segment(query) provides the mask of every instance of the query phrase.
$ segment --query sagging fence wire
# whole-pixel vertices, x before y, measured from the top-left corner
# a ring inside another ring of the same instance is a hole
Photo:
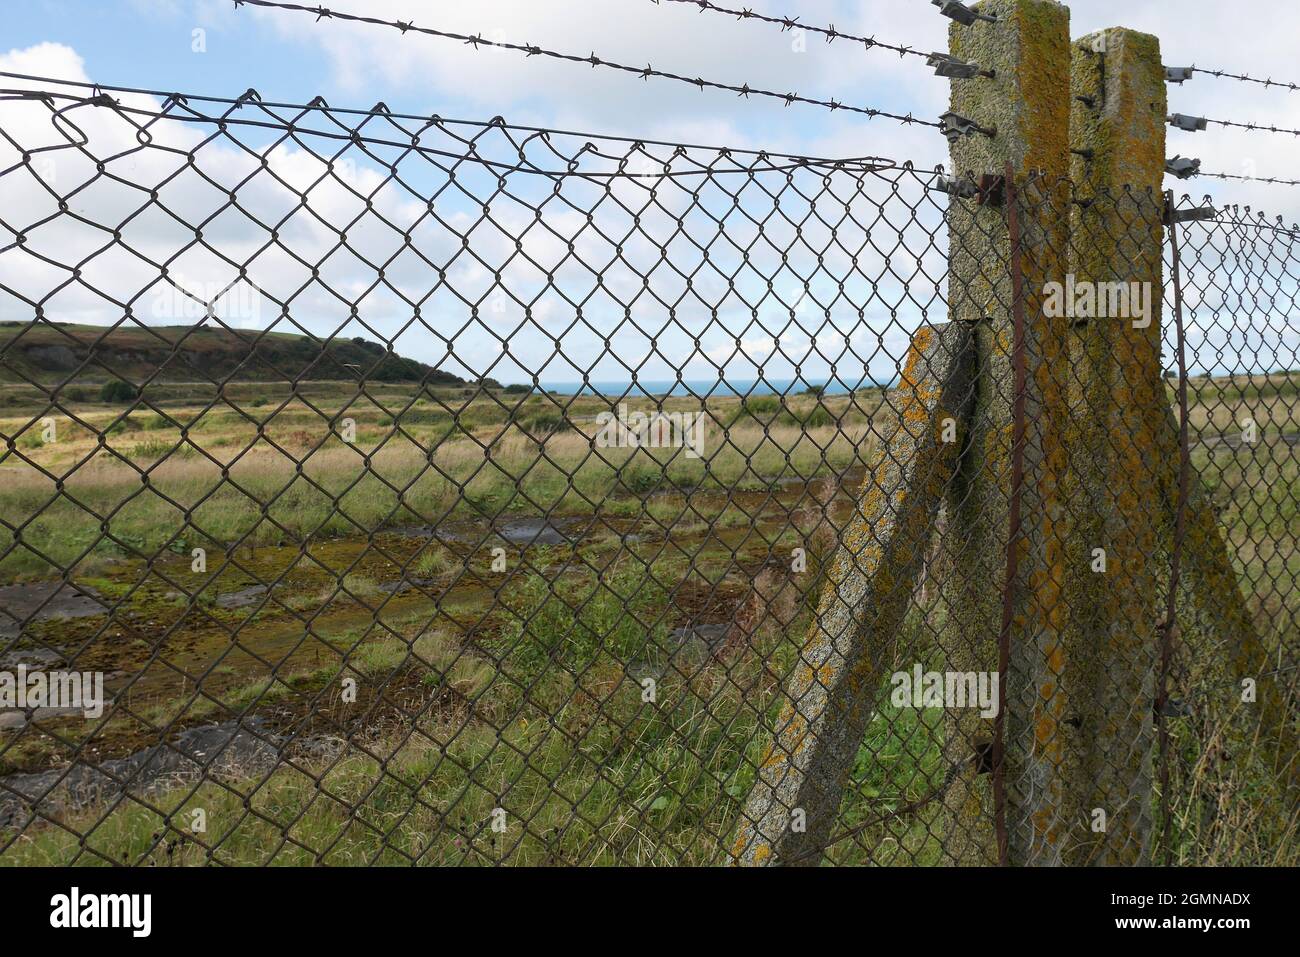
[[[1013,862],[1031,779],[1019,761],[1021,676],[1000,631],[954,628],[955,616],[1001,601],[1001,587],[954,574],[977,554],[1016,555],[999,490],[982,488],[969,435],[984,435],[989,463],[1025,450],[1024,493],[1036,502],[1043,482],[1034,414],[1020,443],[981,422],[1000,348],[983,323],[949,322],[955,304],[1040,309],[1040,289],[1007,293],[1013,252],[993,252],[970,284],[953,267],[981,243],[983,225],[963,212],[992,200],[938,188],[941,174],[882,159],[823,160],[354,110],[142,91],[82,91],[15,78],[0,128],[0,285],[5,488],[0,493],[0,670],[91,676],[72,702],[0,709],[0,859],[7,863],[720,863],[760,854],[765,821],[799,818],[817,833],[783,863],[916,864]],[[1229,209],[1179,227],[1184,320],[1163,333],[1188,359],[1145,410],[1152,447],[1091,427],[1149,384],[1097,377],[1081,337],[1051,366],[1034,338],[1021,342],[1024,362],[1072,396],[1070,415],[1097,463],[1125,461],[1128,479],[1061,496],[1062,523],[1084,523],[1130,491],[1172,524],[1177,434],[1162,430],[1182,389],[1192,476],[1176,627],[1107,660],[1106,709],[1065,713],[1110,742],[1079,765],[1093,783],[1072,802],[1112,809],[1109,831],[1056,809],[1080,838],[1079,860],[1142,857],[1196,862],[1265,860],[1286,830],[1286,715],[1294,713],[1296,650],[1296,253],[1288,240]],[[1090,195],[1086,207],[1058,183],[1009,188],[1005,214],[1078,216],[1068,260],[1099,236],[1135,249],[1166,216],[1164,196]],[[1169,728],[1156,788],[1132,778],[1134,742],[1107,733],[1130,712]],[[1071,620],[1148,574],[1114,560],[1106,578],[1074,579],[1052,612]],[[805,776],[799,801],[784,806],[805,743],[845,773]],[[847,634],[874,651],[870,683],[840,660]],[[1160,707],[1153,678],[1164,646],[1173,707]],[[851,724],[827,719],[823,698],[857,703]],[[1005,790],[1006,838],[998,839],[993,782]],[[993,723],[1002,715],[1011,759],[995,754]],[[1153,568],[1169,568],[1171,538],[1157,538]],[[1106,320],[1074,316],[1070,335]]]

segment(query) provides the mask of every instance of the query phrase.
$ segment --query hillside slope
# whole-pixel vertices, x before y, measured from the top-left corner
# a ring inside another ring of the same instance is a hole
[[[274,332],[259,337],[258,332],[215,327],[167,326],[142,328],[133,324],[109,331],[103,327],[58,323],[28,323],[0,321],[0,382],[12,383],[30,379],[50,384],[73,378],[78,382],[93,383],[124,377],[137,383],[157,374],[156,382],[177,382],[223,380],[267,382],[303,379],[356,381],[360,378],[385,382],[425,382],[438,388],[469,385],[460,377],[387,351],[386,346],[360,338],[342,338],[326,342],[300,335]],[[491,379],[483,384],[496,387]]]

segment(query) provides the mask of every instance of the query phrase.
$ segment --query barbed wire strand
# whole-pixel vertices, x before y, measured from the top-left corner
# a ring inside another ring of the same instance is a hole
[[[1251,182],[1274,185],[1300,186],[1300,180],[1292,180],[1273,177],[1261,177],[1237,174],[1233,174],[1201,171],[1198,176],[1224,180],[1229,180]]]
[[[1264,79],[1252,77],[1247,74],[1239,74],[1228,71],[1191,66],[1192,72],[1212,76],[1216,78],[1225,79],[1254,84],[1285,89],[1293,92],[1300,91],[1300,84],[1282,81],[1275,81],[1270,78]]]
[[[1263,123],[1234,121],[1211,118],[1205,118],[1206,123],[1227,127],[1240,129],[1253,132],[1264,132],[1276,134],[1285,134],[1300,137],[1300,129],[1287,128]]]
[[[822,26],[801,23],[797,17],[766,15],[747,8],[736,9],[722,6],[706,0],[663,0],[663,2],[679,3],[697,7],[702,12],[714,12],[732,16],[740,20],[754,20],[780,26],[783,33],[796,29],[818,34],[825,37],[827,43],[844,40],[862,44],[868,49],[885,49],[898,53],[900,57],[913,56],[924,58],[928,56],[926,52],[911,47],[878,40],[873,36],[858,35],[838,30],[833,24]],[[657,6],[662,0],[651,0]]]
[[[519,44],[433,28],[416,26],[412,21],[389,21],[369,16],[339,12],[321,6],[315,7],[276,0],[231,0],[237,8],[245,4],[264,8],[316,14],[317,19],[332,19],[364,23],[398,29],[404,34],[411,32],[448,39],[458,40],[477,49],[482,46],[511,50],[529,56],[542,56],[574,63],[584,63],[636,75],[643,79],[655,78],[673,80],[703,89],[713,89],[733,92],[744,98],[755,96],[782,101],[787,106],[797,103],[822,107],[834,111],[845,111],[871,118],[884,117],[908,125],[918,125],[941,129],[940,123],[879,109],[844,104],[836,100],[821,100],[791,92],[783,93],[752,87],[748,84],[737,85],[655,69],[649,63],[644,67],[631,66],[597,57],[594,52],[586,56],[552,51],[533,44]]]

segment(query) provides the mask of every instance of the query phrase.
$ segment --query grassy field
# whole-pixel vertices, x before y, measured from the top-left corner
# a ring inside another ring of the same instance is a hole
[[[616,400],[391,383],[357,394],[341,383],[306,383],[292,394],[268,382],[212,389],[163,383],[130,405],[87,397],[51,408],[32,390],[10,386],[0,396],[0,431],[13,443],[0,461],[0,588],[34,588],[64,574],[112,613],[31,621],[15,647],[55,649],[83,670],[104,670],[115,705],[99,723],[58,717],[0,736],[0,777],[62,767],[84,742],[98,760],[124,757],[179,731],[243,716],[261,719],[286,758],[273,769],[242,769],[51,814],[58,823],[0,832],[0,863],[512,863],[717,863],[773,721],[775,693],[805,634],[836,524],[848,522],[869,438],[894,420],[884,394],[664,400],[664,412],[706,412],[705,462],[671,449],[592,449],[598,416]],[[1192,382],[1196,464],[1216,505],[1254,612],[1283,668],[1295,663],[1300,595],[1300,494],[1294,376]],[[1176,766],[1175,856],[1186,863],[1295,863],[1296,817],[1264,769],[1270,756],[1246,715],[1220,704],[1174,722]],[[872,821],[930,796],[944,781],[942,711],[896,710],[884,704],[873,720],[841,812],[841,829],[868,826],[827,854],[832,863],[943,864],[942,800],[874,826]],[[933,607],[918,597],[904,644],[913,660],[940,662]],[[1263,434],[1255,447],[1229,441],[1249,413]],[[807,573],[790,574],[789,555],[801,546],[810,552]],[[195,835],[184,822],[202,807],[208,830]],[[193,549],[206,550],[206,570],[193,570]],[[651,677],[657,700],[642,700]]]

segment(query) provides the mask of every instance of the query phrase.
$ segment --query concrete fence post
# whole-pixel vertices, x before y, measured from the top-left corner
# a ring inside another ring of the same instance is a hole
[[[1051,0],[986,0],[975,8],[992,19],[950,27],[950,53],[995,75],[952,80],[952,111],[981,129],[952,136],[952,175],[986,181],[1010,170],[1019,226],[1024,318],[1025,434],[1016,580],[1010,583],[1009,646],[1002,731],[1004,796],[999,802],[989,762],[976,760],[988,773],[960,778],[946,803],[952,813],[944,844],[950,859],[962,863],[1059,864],[1067,800],[1067,704],[1060,682],[1063,669],[1062,624],[1068,517],[1059,498],[1066,464],[1063,434],[1067,421],[1065,327],[1044,313],[1046,284],[1064,278],[1068,231],[1070,41],[1068,8]],[[996,203],[953,198],[950,215],[949,305],[953,321],[975,324],[979,375],[970,449],[948,505],[944,597],[948,608],[947,651],[950,666],[959,671],[997,671],[1005,607],[1001,571],[1007,568],[1013,480],[1015,372],[1010,215]],[[989,746],[990,723],[972,711],[950,711],[945,746],[951,764],[966,764]],[[994,832],[998,817],[1005,821],[1005,834]]]
[[[740,865],[818,865],[837,816],[847,779],[887,676],[896,669],[897,639],[946,490],[956,470],[972,395],[973,357],[969,327],[953,324],[921,327],[913,336],[900,384],[891,403],[899,419],[874,447],[852,522],[836,552],[800,658],[786,686],[772,743],[765,749],[730,849],[731,862]]]
[[[1068,823],[1067,863],[1133,865],[1148,861],[1152,800],[1153,710],[1163,594],[1158,563],[1161,501],[1156,430],[1165,426],[1151,414],[1167,404],[1161,372],[1161,342],[1166,86],[1158,38],[1124,29],[1108,29],[1077,40],[1072,49],[1071,143],[1075,197],[1067,288],[1091,308],[1070,309],[1071,430],[1067,500],[1074,516],[1065,600],[1072,611],[1065,648],[1070,667],[1065,684],[1084,752],[1069,764],[1079,776],[1072,786],[1087,797],[1082,813]]]

